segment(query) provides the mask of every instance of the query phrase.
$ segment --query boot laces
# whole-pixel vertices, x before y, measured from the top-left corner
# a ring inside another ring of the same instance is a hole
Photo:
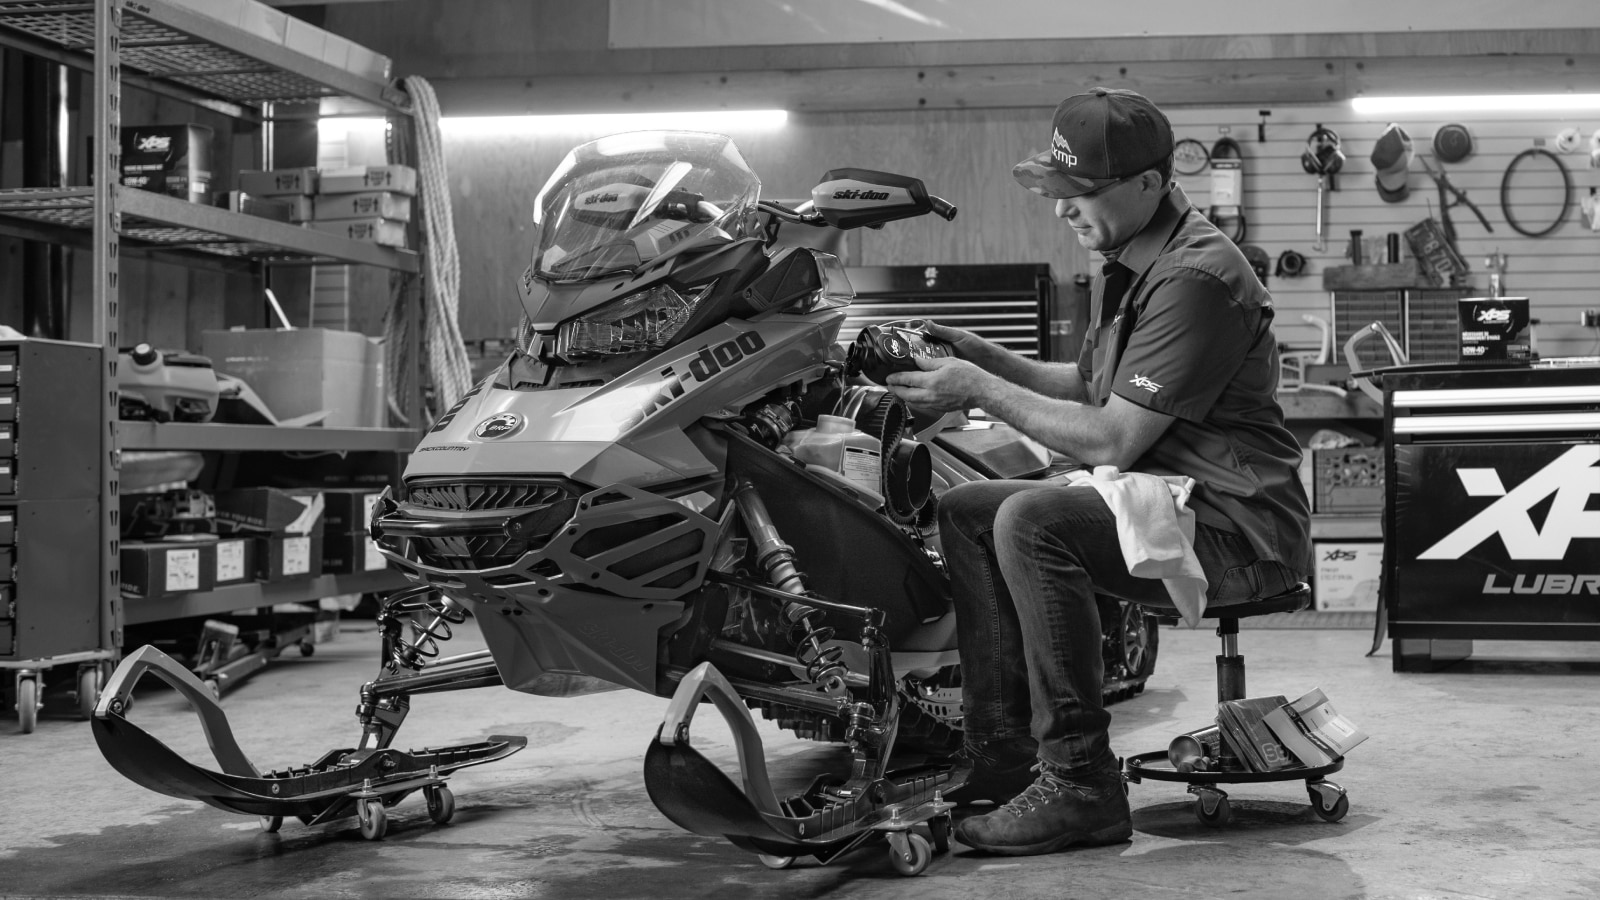
[[[1089,799],[1093,792],[1093,786],[1066,777],[1059,769],[1041,760],[1030,769],[1038,774],[1034,782],[1015,798],[1000,808],[1019,818],[1042,805],[1047,805],[1068,791]]]

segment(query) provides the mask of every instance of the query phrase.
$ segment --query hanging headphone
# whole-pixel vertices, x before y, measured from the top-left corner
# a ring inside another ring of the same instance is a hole
[[[1345,157],[1340,148],[1341,142],[1339,135],[1331,129],[1325,127],[1319,123],[1308,139],[1301,157],[1302,166],[1308,174],[1333,176],[1342,169]]]

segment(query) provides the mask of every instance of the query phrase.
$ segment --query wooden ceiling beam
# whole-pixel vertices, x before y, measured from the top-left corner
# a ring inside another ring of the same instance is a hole
[[[1088,86],[1102,85],[1140,90],[1166,106],[1265,106],[1341,102],[1358,96],[1384,94],[1595,91],[1593,73],[1600,70],[1600,54],[1576,56],[1413,57],[1409,58],[1140,61],[690,72],[431,78],[446,116],[785,108],[797,114],[881,110],[1047,107]]]

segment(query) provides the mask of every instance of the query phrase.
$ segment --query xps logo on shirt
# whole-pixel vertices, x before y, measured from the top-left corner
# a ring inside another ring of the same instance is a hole
[[[1148,391],[1153,394],[1158,392],[1162,386],[1149,378],[1142,375],[1136,374],[1130,379],[1129,383],[1138,388]]]

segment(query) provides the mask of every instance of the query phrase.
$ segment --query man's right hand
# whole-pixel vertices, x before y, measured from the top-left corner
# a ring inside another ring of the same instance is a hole
[[[1002,349],[976,334],[965,330],[944,325],[931,320],[925,320],[925,328],[928,334],[950,344],[956,358],[977,361],[986,356],[987,347],[993,347],[997,350]]]

